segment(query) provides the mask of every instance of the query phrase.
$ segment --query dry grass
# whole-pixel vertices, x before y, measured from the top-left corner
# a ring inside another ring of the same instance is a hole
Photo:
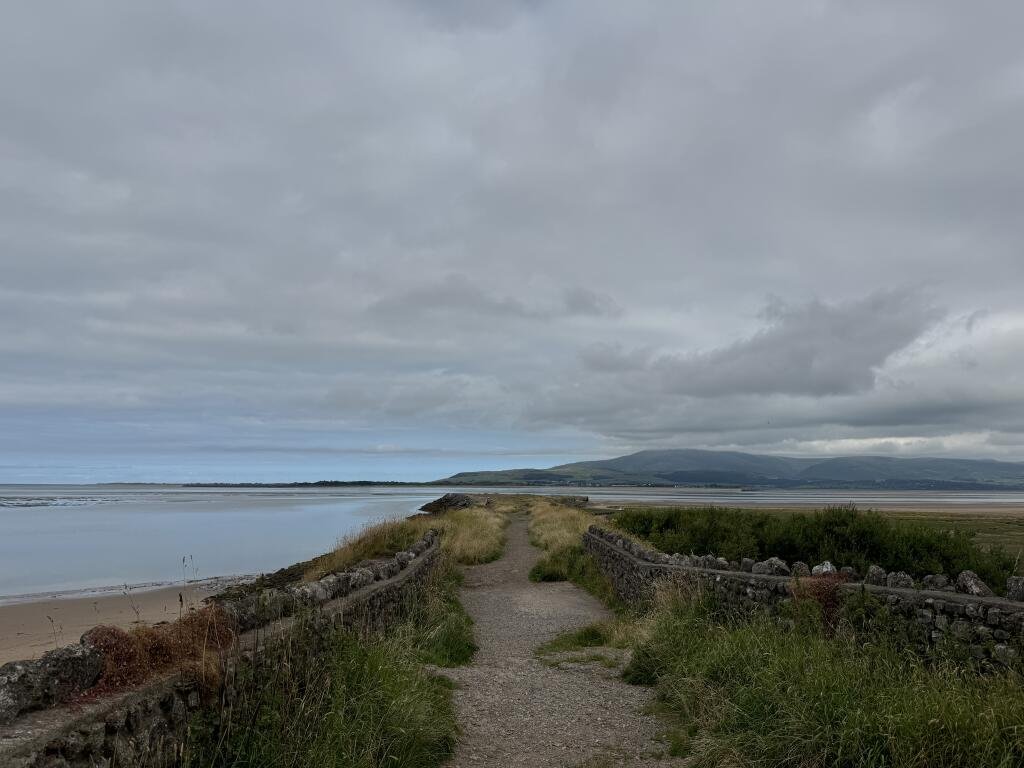
[[[595,520],[594,516],[581,509],[553,502],[545,498],[539,497],[531,500],[530,508],[529,534],[531,543],[549,552],[563,550],[579,545],[583,534]]]
[[[191,675],[207,688],[215,686],[220,676],[219,651],[232,645],[235,635],[231,622],[219,606],[209,605],[197,610],[190,611],[176,621],[152,626],[141,626],[126,630],[111,626],[98,626],[88,632],[86,637],[91,644],[102,650],[104,657],[104,668],[97,684],[87,692],[90,697],[130,688],[159,673],[175,669]]]
[[[440,517],[428,521],[428,527],[439,527],[442,531],[442,550],[456,562],[462,564],[476,564],[488,562],[498,559],[504,551],[506,538],[505,529],[508,523],[508,517],[502,512],[481,506],[475,506],[469,508],[451,511]]]
[[[335,549],[313,560],[303,575],[305,580],[312,581],[331,573],[345,570],[364,560],[389,556],[410,546],[432,528],[442,532],[442,550],[459,564],[474,564],[492,561],[500,557],[504,549],[507,518],[497,505],[490,507],[477,505],[469,508],[453,510],[441,515],[423,515],[401,520],[389,520],[375,523],[340,541]]]

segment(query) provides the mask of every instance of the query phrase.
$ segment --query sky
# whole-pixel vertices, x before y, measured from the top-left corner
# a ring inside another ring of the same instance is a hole
[[[867,453],[1024,459],[1024,7],[1013,3],[893,0],[683,3],[607,0],[355,0],[294,3],[102,2],[5,3],[0,10],[0,482],[378,479],[426,480],[463,470],[556,464],[658,447],[722,448],[800,456]]]

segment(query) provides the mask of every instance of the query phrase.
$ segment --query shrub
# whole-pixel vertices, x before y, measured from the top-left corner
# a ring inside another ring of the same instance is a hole
[[[677,593],[659,605],[648,638],[637,645],[625,676],[632,682],[656,685],[659,704],[674,722],[671,739],[675,754],[691,754],[696,765],[747,764],[782,766],[829,766],[914,768],[973,765],[1014,767],[1024,761],[1024,698],[1011,671],[977,676],[952,663],[929,663],[893,643],[858,644],[852,635],[829,638],[814,629],[815,621],[795,622],[788,627],[766,615],[741,617],[728,614],[708,595],[693,597]]]
[[[734,561],[748,556],[758,561],[775,555],[791,562],[799,560],[813,564],[827,560],[865,573],[868,566],[874,563],[890,571],[905,571],[918,578],[931,573],[956,574],[964,570],[972,570],[994,588],[999,589],[1015,569],[1015,561],[999,548],[984,550],[974,544],[971,533],[940,530],[922,523],[891,520],[876,512],[862,512],[851,506],[839,506],[809,513],[778,514],[714,507],[678,509],[629,509],[615,515],[613,522],[628,532],[646,539],[662,551],[717,555]]]

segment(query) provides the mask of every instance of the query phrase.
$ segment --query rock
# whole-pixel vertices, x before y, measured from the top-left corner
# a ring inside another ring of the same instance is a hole
[[[410,551],[404,551],[396,553],[395,557],[402,568],[407,567],[409,563],[411,563],[415,557],[415,554]]]
[[[983,597],[992,596],[994,593],[973,571],[965,570],[958,575],[956,582],[956,588],[958,592],[975,596]]]
[[[1008,577],[1006,585],[1006,597],[1010,600],[1024,602],[1024,577]]]
[[[740,562],[740,571],[750,573],[755,563],[754,559],[747,557],[743,557]]]
[[[551,500],[560,504],[577,508],[586,508],[589,504],[589,497],[580,495],[581,496],[559,496],[551,497]]]
[[[420,511],[426,512],[432,514],[442,514],[451,510],[467,508],[474,504],[473,498],[468,495],[460,493],[446,493],[441,497],[420,507]]]
[[[839,569],[840,575],[844,577],[847,581],[851,581],[856,580],[857,576],[856,570],[850,566],[844,566]]]
[[[788,566],[784,561],[777,557],[772,557],[764,561],[754,563],[751,571],[753,574],[766,575],[778,575],[785,576],[790,575],[790,570]]]
[[[836,574],[837,570],[833,564],[829,561],[824,562],[811,568],[811,574],[814,576],[823,576]]]
[[[65,701],[73,695],[92,687],[99,678],[103,668],[103,656],[101,651],[89,642],[87,633],[79,644],[71,645],[47,652],[39,660],[10,662],[0,667],[0,724],[10,723],[22,712],[48,708]]]
[[[808,565],[801,561],[796,561],[792,567],[792,575],[796,577],[807,577],[811,575],[811,571]]]
[[[885,586],[887,582],[887,572],[882,568],[874,564],[869,566],[865,579],[865,583],[878,586]]]
[[[897,588],[914,588],[914,583],[913,578],[905,572],[900,571],[889,573],[886,579],[886,586]]]
[[[730,566],[728,561],[722,557],[716,557],[714,568],[718,570],[730,570]]]
[[[927,590],[940,591],[946,589],[950,583],[948,577],[943,574],[937,574],[935,575],[926,575],[922,581],[922,587]]]

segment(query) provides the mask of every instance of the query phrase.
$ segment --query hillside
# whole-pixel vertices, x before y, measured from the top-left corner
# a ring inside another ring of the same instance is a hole
[[[758,455],[739,452],[675,449],[671,450],[648,450],[613,459],[570,463],[549,468],[459,473],[439,482],[462,485],[516,485],[537,486],[554,485],[735,486],[745,487],[974,490],[1024,489],[1024,464],[986,460],[865,456],[813,459]]]

